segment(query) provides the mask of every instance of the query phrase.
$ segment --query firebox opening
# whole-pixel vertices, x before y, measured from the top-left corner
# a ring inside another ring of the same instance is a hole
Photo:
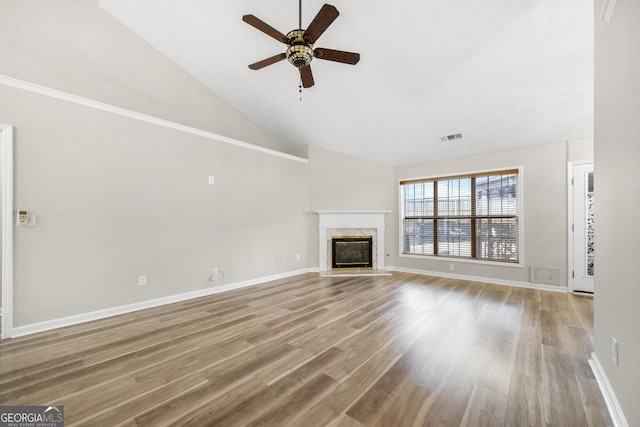
[[[361,236],[355,237],[336,237],[332,238],[332,268],[336,269],[343,268],[373,268],[373,260],[372,253],[373,241],[372,237]]]

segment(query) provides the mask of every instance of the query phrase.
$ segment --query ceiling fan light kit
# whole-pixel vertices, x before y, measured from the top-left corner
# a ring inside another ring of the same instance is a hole
[[[249,65],[250,69],[257,70],[280,61],[286,58],[294,66],[299,69],[302,86],[308,88],[314,85],[310,64],[314,57],[315,58],[354,65],[358,63],[361,56],[357,53],[321,48],[314,49],[314,44],[320,36],[339,15],[338,10],[332,5],[324,4],[307,29],[298,29],[290,31],[286,36],[284,34],[252,15],[243,15],[243,21],[273,38],[289,46],[285,52]],[[299,26],[302,27],[301,20],[301,0],[299,12],[300,19]]]
[[[301,68],[309,65],[314,56],[313,45],[306,44],[304,40],[304,30],[297,29],[292,31],[287,34],[291,44],[286,53],[287,60],[297,68]]]

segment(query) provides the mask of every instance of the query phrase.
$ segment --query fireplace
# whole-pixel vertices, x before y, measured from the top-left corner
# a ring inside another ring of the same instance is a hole
[[[373,268],[373,238],[370,236],[347,236],[343,237],[332,237],[332,269],[349,268]]]
[[[318,225],[319,231],[319,274],[328,276],[337,274],[344,275],[390,275],[385,270],[385,246],[384,242],[385,228],[385,216],[388,211],[316,211],[319,217]],[[338,253],[337,263],[335,256],[336,248]],[[347,252],[340,255],[343,250]]]

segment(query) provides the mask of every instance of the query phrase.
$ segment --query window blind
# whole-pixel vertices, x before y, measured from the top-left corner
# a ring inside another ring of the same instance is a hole
[[[517,263],[519,259],[518,169],[512,169],[485,173],[457,175],[438,178],[407,180],[400,182],[403,208],[403,253],[408,254],[453,257]]]

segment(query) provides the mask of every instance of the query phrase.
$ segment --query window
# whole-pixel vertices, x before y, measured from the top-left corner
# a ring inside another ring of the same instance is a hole
[[[403,236],[403,254],[454,257],[511,263],[519,263],[518,170],[500,171],[459,176],[401,181]]]

